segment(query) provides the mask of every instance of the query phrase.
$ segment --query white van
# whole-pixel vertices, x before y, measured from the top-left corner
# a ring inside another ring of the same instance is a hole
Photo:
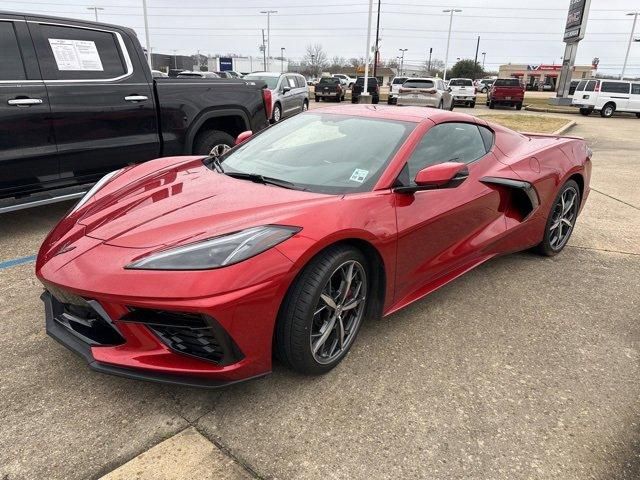
[[[601,116],[607,118],[611,117],[616,111],[635,113],[638,118],[640,118],[640,80],[635,82],[616,80],[598,80],[592,79],[580,81],[575,90],[572,101],[572,106],[580,108],[580,114],[587,115],[591,114],[595,110],[599,110]]]

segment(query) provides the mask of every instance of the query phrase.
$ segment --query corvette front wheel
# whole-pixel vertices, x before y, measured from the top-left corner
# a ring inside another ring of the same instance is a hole
[[[276,347],[278,356],[283,362],[296,371],[307,374],[322,374],[332,369],[346,356],[356,337],[367,310],[369,283],[368,267],[367,260],[361,252],[349,246],[339,246],[330,248],[311,261],[304,269],[288,292],[281,310],[276,330]]]
[[[577,219],[580,202],[580,191],[576,182],[572,180],[568,180],[561,189],[556,198],[549,214],[545,229],[544,237],[542,242],[537,247],[538,252],[546,256],[553,256],[559,253],[566,245],[572,233]]]

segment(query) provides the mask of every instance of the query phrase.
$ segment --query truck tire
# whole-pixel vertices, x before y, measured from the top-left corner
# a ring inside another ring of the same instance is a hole
[[[315,102],[319,102],[320,100],[321,99],[317,96],[315,96]]]
[[[471,108],[475,108],[475,101],[473,101],[469,103],[469,107]]]
[[[201,132],[196,136],[192,150],[195,155],[206,155],[218,157],[233,147],[235,142],[233,137],[227,133],[217,130],[206,130]]]
[[[609,118],[612,117],[616,109],[615,105],[613,102],[609,102],[603,106],[600,112],[601,117],[605,118]]]
[[[640,113],[636,113],[636,117],[640,119]]]
[[[375,95],[374,95],[372,99],[372,104],[378,104],[379,102],[379,96]]]
[[[495,104],[494,101],[489,101],[488,105],[490,109],[494,109],[495,108]]]
[[[581,115],[585,116],[589,116],[592,112],[594,110],[587,108],[580,108],[579,110]]]
[[[342,99],[341,95],[337,95],[336,98],[336,102],[339,103],[343,100]]]
[[[516,106],[516,110],[521,110],[523,105],[522,103],[517,103]]]

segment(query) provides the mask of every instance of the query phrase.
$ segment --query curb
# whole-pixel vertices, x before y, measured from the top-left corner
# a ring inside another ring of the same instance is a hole
[[[524,105],[524,110],[535,112],[548,113],[555,113],[572,115],[579,114],[579,112],[577,111],[567,111],[550,108],[545,108],[528,105]]]
[[[578,124],[575,120],[571,120],[563,126],[552,133],[552,135],[562,135],[564,134]]]

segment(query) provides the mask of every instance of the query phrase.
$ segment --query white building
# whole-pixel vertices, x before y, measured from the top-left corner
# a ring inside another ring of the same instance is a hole
[[[260,71],[265,71],[263,57],[261,56],[235,57],[210,57],[208,60],[208,71],[226,71],[230,70],[245,74]],[[281,71],[288,72],[288,61],[272,57],[267,60],[267,66],[266,71],[280,72]]]

